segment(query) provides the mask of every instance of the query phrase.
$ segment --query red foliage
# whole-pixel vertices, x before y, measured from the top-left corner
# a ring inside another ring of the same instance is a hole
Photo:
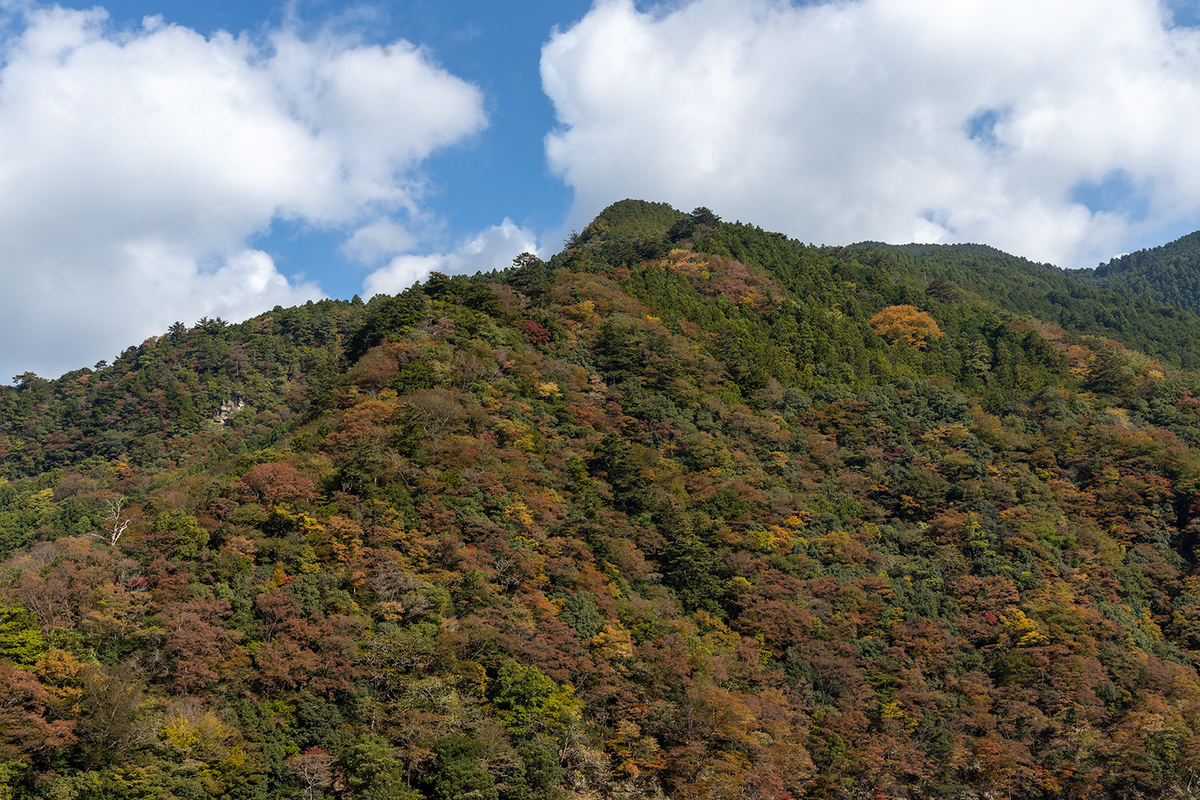
[[[312,481],[303,475],[293,466],[285,462],[273,462],[253,466],[234,486],[235,490],[245,497],[260,502],[269,508],[281,502],[302,501],[312,500],[316,495],[316,486]]]
[[[208,687],[218,679],[217,666],[228,654],[228,646],[241,638],[239,632],[226,630],[220,625],[231,612],[230,601],[213,598],[203,598],[186,603],[170,605],[165,614],[168,632],[166,651],[175,657],[174,689],[182,693],[196,693]]]
[[[551,333],[543,326],[533,320],[526,320],[520,328],[532,345],[539,346],[549,344],[552,339]]]
[[[18,669],[6,661],[0,661],[0,760],[20,760],[31,754],[42,754],[49,750],[69,744],[74,740],[72,721],[60,720],[50,722],[44,717],[49,694],[33,674]]]

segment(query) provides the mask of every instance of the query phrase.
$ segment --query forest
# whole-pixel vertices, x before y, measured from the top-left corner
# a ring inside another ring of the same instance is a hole
[[[1114,259],[1091,270],[1081,270],[1074,274],[1081,282],[1187,309],[1194,313],[1200,312],[1200,271],[1196,268],[1200,261],[1200,232],[1190,234],[1163,246],[1141,250]]]
[[[501,273],[432,277],[398,295],[278,307],[240,324],[205,318],[131,346],[114,359],[49,380],[27,373],[0,389],[0,800],[337,798],[341,800],[701,800],[833,798],[1146,798],[1195,796],[1200,778],[1200,321],[1183,293],[1200,275],[1181,255],[1156,296],[1133,286],[1128,263],[1082,275],[1023,260],[981,245],[809,245],[712,213],[629,199],[612,205],[547,261],[526,253]]]

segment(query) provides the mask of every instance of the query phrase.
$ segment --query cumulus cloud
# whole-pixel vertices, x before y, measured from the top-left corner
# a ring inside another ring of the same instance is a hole
[[[523,252],[537,252],[536,236],[529,230],[521,228],[506,217],[502,224],[491,227],[466,241],[451,253],[424,255],[398,255],[389,264],[371,273],[364,282],[364,290],[367,298],[378,294],[395,294],[426,278],[434,271],[449,274],[464,274],[504,269],[511,266],[512,260]]]
[[[486,123],[479,90],[434,65],[426,52],[404,41],[377,47],[330,34],[306,41],[285,28],[254,37],[219,33],[209,38],[151,16],[136,30],[111,30],[104,11],[38,7],[0,21],[0,122],[0,267],[6,288],[0,296],[0,368],[52,375],[105,358],[179,320],[191,321],[202,315],[242,319],[276,304],[291,304],[322,296],[318,285],[284,277],[267,254],[246,244],[281,219],[327,229],[361,227],[348,246],[365,254],[406,244],[401,229],[380,219],[418,211],[423,186],[417,168],[432,151],[478,133]]]
[[[575,189],[576,199],[569,223],[577,228],[607,203],[628,196],[667,201],[686,210],[698,205],[813,242],[892,241],[980,241],[1061,266],[1088,266],[1174,225],[1200,223],[1200,55],[1200,32],[1172,25],[1168,9],[1150,0],[978,0],[863,0],[795,5],[767,0],[700,0],[639,11],[630,0],[602,0],[573,28],[555,33],[542,51],[542,87],[553,101],[560,127],[545,138],[550,166]]]
[[[417,238],[405,227],[390,218],[381,218],[361,227],[343,244],[342,251],[351,258],[367,264],[376,263],[393,254],[403,252],[410,249],[417,244]]]

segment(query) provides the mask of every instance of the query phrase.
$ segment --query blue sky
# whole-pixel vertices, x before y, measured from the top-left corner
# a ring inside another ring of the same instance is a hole
[[[399,3],[357,4],[315,1],[287,3],[260,0],[162,3],[138,1],[102,3],[114,28],[137,28],[145,16],[157,15],[208,36],[220,30],[254,33],[292,23],[311,34],[328,24],[380,44],[405,39],[428,48],[434,60],[448,71],[482,88],[489,123],[485,134],[463,146],[448,148],[435,154],[421,166],[433,183],[428,205],[441,224],[424,249],[453,247],[457,239],[495,224],[506,215],[518,225],[537,231],[554,231],[562,227],[571,204],[571,190],[546,169],[542,138],[555,124],[552,105],[540,88],[539,63],[541,48],[554,26],[567,27],[581,19],[591,7],[591,0],[525,0],[506,4],[471,0],[417,0]],[[328,294],[343,298],[362,291],[363,269],[338,252],[344,234],[277,220],[268,232],[254,238],[252,243],[272,255],[281,271],[317,278]],[[88,2],[66,2],[61,5],[85,10],[97,4]]]
[[[523,249],[549,255],[607,204],[628,196],[698,206],[814,243],[976,241],[1065,268],[1093,266],[1123,252],[1164,243],[1200,227],[1200,10],[1194,0],[847,0],[840,2],[769,0],[537,0],[522,3],[257,1],[64,3],[0,0],[0,272],[0,375],[57,374],[111,357],[180,320],[190,325],[203,316],[240,320],[282,303],[398,291],[436,270],[454,273],[501,268]]]

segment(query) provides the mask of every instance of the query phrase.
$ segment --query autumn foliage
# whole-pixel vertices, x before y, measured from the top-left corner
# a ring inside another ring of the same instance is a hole
[[[1026,292],[1037,266],[969,249],[816,248],[698,211],[630,201],[613,207],[548,263],[526,253],[506,272],[469,278],[438,275],[399,296],[280,309],[236,327],[208,319],[129,349],[112,366],[0,389],[0,798],[485,798],[489,800],[803,798],[1109,798],[1189,796],[1200,772],[1200,499],[1200,376],[1175,361],[1196,321],[1171,308],[1147,322],[1144,305],[1113,306],[1107,316],[1062,292],[1024,306],[1069,309],[1054,324],[980,295],[999,274]],[[1089,326],[1121,323],[1138,344]]]
[[[902,341],[918,348],[926,347],[929,339],[938,339],[944,336],[932,316],[909,305],[894,305],[883,308],[869,319],[870,325],[878,336],[890,342]]]

